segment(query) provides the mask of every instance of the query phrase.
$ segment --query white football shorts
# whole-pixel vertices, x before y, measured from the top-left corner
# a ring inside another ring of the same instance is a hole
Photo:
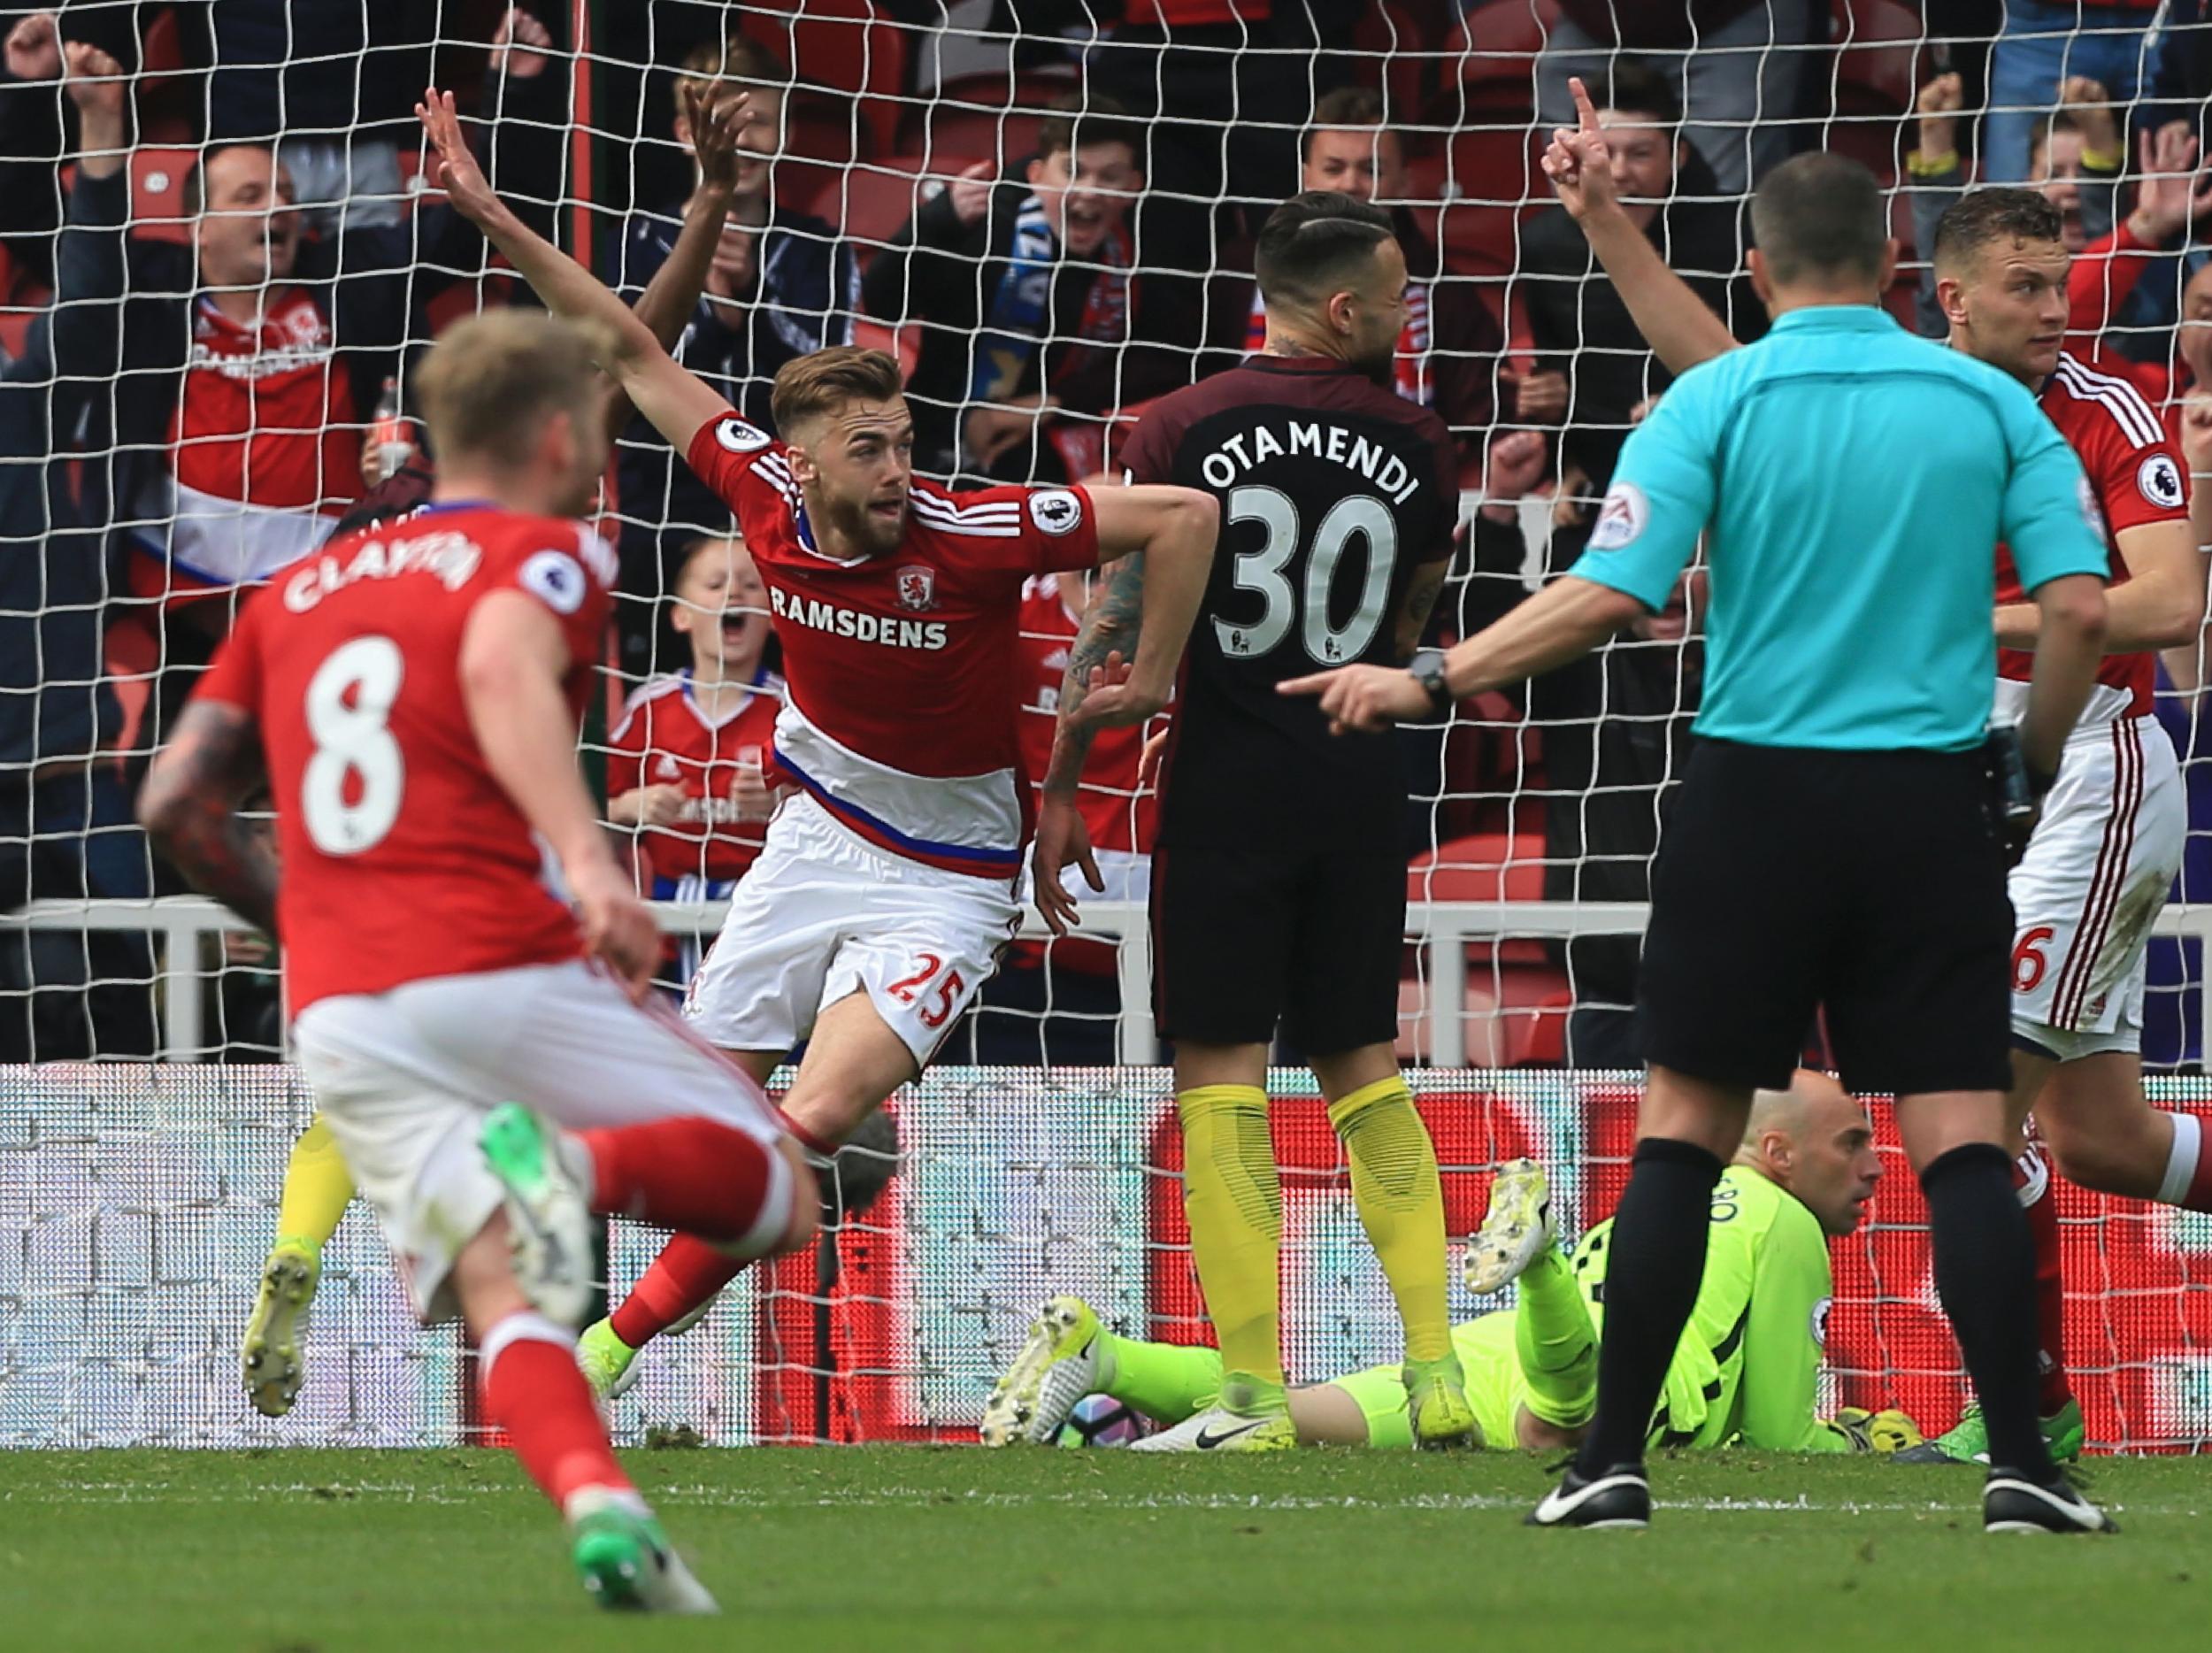
[[[448,1319],[458,1307],[447,1286],[456,1256],[500,1207],[501,1191],[477,1148],[482,1117],[495,1105],[514,1101],[570,1129],[618,1126],[677,1117],[705,1117],[775,1145],[785,1134],[779,1116],[752,1080],[665,1011],[633,1006],[614,980],[582,961],[417,980],[380,995],[339,996],[308,1005],[292,1026],[296,1055],[361,1192],[373,1205],[421,1317]],[[788,1227],[795,1188],[785,1157],[774,1152],[769,1196],[752,1232],[736,1244],[755,1251]]]
[[[2180,868],[2186,827],[2185,799],[2178,764],[2169,737],[2153,717],[2085,726],[2073,735],[2024,857],[2010,874],[2008,889],[2016,915],[2013,1022],[2016,1035],[2067,1061],[2107,1051],[2139,1051],[2146,991],[2147,941]]]
[[[771,822],[761,854],[736,887],[724,926],[687,991],[684,1012],[697,1034],[724,1049],[784,1052],[808,1036],[822,1010],[856,991],[865,991],[876,1011],[924,1065],[996,969],[1000,955],[1020,926],[1022,880],[991,880],[940,869],[880,851],[840,825],[810,795],[788,796]]]

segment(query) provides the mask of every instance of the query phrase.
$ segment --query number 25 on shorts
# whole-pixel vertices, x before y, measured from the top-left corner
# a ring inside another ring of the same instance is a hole
[[[942,959],[936,954],[923,952],[916,955],[910,973],[890,984],[886,991],[901,1003],[914,1005],[933,977],[939,979],[935,992],[916,1014],[923,1026],[933,1030],[941,1027],[949,1020],[965,984],[957,969],[944,971]]]
[[[2012,955],[2012,983],[2015,992],[2031,993],[2041,984],[2048,966],[2044,949],[2055,937],[2055,926],[2039,926],[2021,933]]]

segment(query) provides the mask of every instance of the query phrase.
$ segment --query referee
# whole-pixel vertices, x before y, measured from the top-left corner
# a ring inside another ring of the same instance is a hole
[[[2021,740],[2032,787],[2047,784],[2091,686],[2104,630],[2105,550],[2078,461],[2024,388],[2000,371],[1908,334],[1878,307],[1895,259],[1876,181],[1855,161],[1815,152],[1770,173],[1754,197],[1751,278],[1775,319],[1768,337],[1684,374],[1627,442],[1586,551],[1567,576],[1447,656],[1440,674],[1358,665],[1283,684],[1284,693],[1316,695],[1339,729],[1375,729],[1566,663],[1665,600],[1705,534],[1712,598],[1699,738],[1655,864],[1638,1009],[1648,1074],[1632,1171],[1617,1216],[1596,1422],[1571,1470],[1529,1517],[1535,1526],[1645,1526],[1651,1508],[1643,1454],[1664,1372],[1700,1287],[1710,1192],[1743,1129],[1754,1088],[1786,1086],[1803,1030],[1822,1005],[1847,1088],[1896,1096],[1898,1127],[1929,1204],[1936,1285],[1987,1418],[1991,1454],[1984,1518],[1989,1530],[2092,1531],[2111,1525],[2055,1468],[2037,1426],[2030,1239],[2003,1149],[2011,919],[1985,742],[1994,679],[1993,542],[2008,543],[2043,624]]]

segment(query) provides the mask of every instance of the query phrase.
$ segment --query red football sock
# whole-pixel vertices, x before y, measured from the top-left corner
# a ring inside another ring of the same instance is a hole
[[[588,1386],[577,1365],[574,1336],[542,1316],[524,1311],[509,1316],[491,1329],[480,1353],[483,1395],[488,1415],[506,1432],[525,1470],[557,1508],[565,1509],[571,1494],[591,1486],[632,1492],[632,1484],[616,1462]]]
[[[2064,1362],[2064,1290],[2061,1242],[2051,1169],[2039,1149],[2031,1145],[2016,1163],[2014,1179],[2028,1218],[2033,1248],[2039,1371],[2039,1413],[2046,1417],[2055,1414],[2073,1397]]]
[[[576,1134],[593,1157],[592,1209],[715,1240],[737,1241],[752,1234],[772,1193],[790,1185],[779,1174],[779,1152],[747,1133],[695,1115]]]
[[[635,1349],[694,1310],[708,1303],[749,1262],[686,1234],[679,1234],[671,1240],[611,1317],[611,1327],[625,1345]]]

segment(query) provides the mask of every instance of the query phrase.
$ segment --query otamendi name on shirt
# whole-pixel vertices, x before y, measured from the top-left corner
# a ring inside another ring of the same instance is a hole
[[[1404,504],[1419,490],[1423,481],[1404,459],[1378,442],[1338,425],[1317,420],[1295,419],[1284,421],[1280,434],[1265,424],[1231,434],[1200,461],[1200,472],[1208,484],[1217,489],[1227,488],[1242,474],[1277,457],[1303,457],[1331,461],[1359,474],[1398,504]]]

